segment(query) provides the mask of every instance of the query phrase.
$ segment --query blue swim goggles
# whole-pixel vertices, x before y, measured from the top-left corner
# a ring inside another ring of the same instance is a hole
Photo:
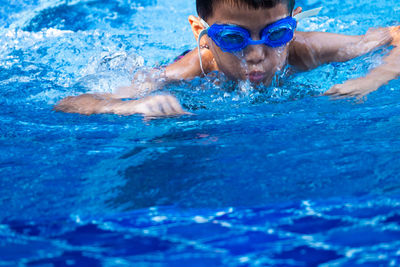
[[[251,37],[249,31],[239,26],[227,24],[213,24],[212,26],[208,26],[206,22],[202,19],[202,23],[204,26],[206,31],[202,34],[207,34],[223,52],[237,52],[242,50],[249,45],[257,45],[264,44],[272,48],[283,46],[292,40],[298,22],[292,17],[290,16],[279,20],[269,25],[260,32],[260,40],[255,41]]]

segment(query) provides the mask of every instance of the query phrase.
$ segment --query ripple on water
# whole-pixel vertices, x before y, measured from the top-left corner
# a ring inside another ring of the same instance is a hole
[[[170,84],[164,89],[178,97],[186,108],[197,115],[144,122],[139,116],[124,117],[109,115],[84,116],[52,112],[52,105],[64,97],[89,92],[112,92],[117,86],[129,84],[135,72],[171,61],[182,52],[196,46],[186,17],[196,11],[193,3],[185,0],[163,1],[100,1],[0,1],[0,146],[0,265],[52,265],[109,266],[124,265],[221,266],[225,265],[304,266],[328,265],[339,266],[399,266],[400,231],[398,155],[400,151],[398,136],[400,126],[399,81],[392,81],[361,103],[351,100],[332,101],[318,95],[337,83],[361,76],[380,63],[390,48],[379,49],[363,57],[344,63],[327,64],[309,72],[297,73],[288,70],[289,78],[278,80],[271,88],[254,88],[247,83],[233,85],[221,75],[211,74],[209,78],[219,82],[211,83],[201,79]],[[358,34],[364,33],[366,28],[398,24],[398,1],[345,0],[341,1],[325,1],[321,16],[302,21],[298,29]],[[320,1],[305,1],[300,4],[306,9],[319,6]]]

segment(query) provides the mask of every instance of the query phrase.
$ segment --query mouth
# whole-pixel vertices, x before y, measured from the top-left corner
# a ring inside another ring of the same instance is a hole
[[[266,73],[265,72],[257,71],[253,71],[248,74],[247,73],[247,78],[251,81],[249,82],[255,83],[259,83],[263,81],[266,77]]]

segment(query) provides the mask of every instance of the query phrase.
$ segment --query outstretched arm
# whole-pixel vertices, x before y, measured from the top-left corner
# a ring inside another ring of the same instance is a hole
[[[148,117],[174,116],[177,115],[190,114],[184,111],[176,98],[170,95],[161,95],[149,96],[139,100],[132,100],[124,101],[121,99],[113,98],[116,96],[109,94],[83,94],[83,95],[68,97],[60,101],[54,108],[54,110],[69,113],[78,113],[88,115],[102,113],[109,113],[123,115],[141,114]]]
[[[396,29],[392,27],[391,32],[393,38],[392,45],[395,46],[384,60],[383,64],[372,70],[364,77],[359,78],[346,81],[345,83],[336,85],[326,92],[325,95],[338,96],[356,96],[359,98],[364,96],[376,90],[383,85],[388,83],[389,81],[400,77],[400,32],[396,31]]]
[[[148,96],[138,100],[124,100],[124,98],[137,98],[160,88],[165,79],[161,79],[159,70],[155,70],[151,72],[140,72],[135,75],[135,79],[131,86],[123,87],[118,88],[114,94],[84,94],[77,96],[66,97],[54,106],[54,110],[69,113],[78,113],[86,115],[105,113],[124,115],[140,114],[153,117],[168,116],[187,114],[182,108],[179,102],[174,96],[168,95],[160,95]]]
[[[139,100],[122,101],[123,98],[138,98],[159,89],[167,82],[185,79],[190,79],[201,75],[201,70],[199,66],[199,62],[197,48],[187,54],[184,58],[168,66],[163,70],[156,69],[146,72],[141,71],[136,74],[131,86],[117,88],[114,94],[86,94],[68,97],[60,101],[54,108],[54,110],[70,113],[78,113],[88,115],[102,113],[108,113],[124,115],[139,114],[146,116],[170,116],[186,114],[191,114],[183,110],[179,102],[174,96],[168,95],[163,95],[149,96]],[[209,68],[208,62],[212,62],[212,54],[206,49],[201,50],[207,68]]]
[[[398,27],[391,27],[389,28],[385,28],[371,29],[364,35],[353,36],[320,32],[297,32],[293,41],[290,47],[290,55],[289,60],[291,64],[301,69],[305,70],[314,68],[326,63],[333,62],[344,62],[367,53],[381,46],[386,45],[393,41],[391,31],[400,31]]]

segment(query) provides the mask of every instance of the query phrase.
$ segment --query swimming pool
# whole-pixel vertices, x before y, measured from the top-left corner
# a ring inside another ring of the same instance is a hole
[[[0,167],[0,265],[21,265],[142,266],[205,266],[280,266],[318,265],[331,266],[398,266],[400,261],[400,174],[400,137],[400,81],[393,81],[361,102],[349,99],[335,101],[318,95],[337,83],[365,74],[370,68],[379,64],[388,48],[383,48],[350,62],[329,64],[306,73],[293,74],[284,85],[259,93],[245,85],[233,92],[199,79],[172,84],[165,89],[176,95],[194,116],[145,121],[139,116],[96,115],[88,116],[52,112],[52,106],[63,97],[88,92],[111,92],[116,86],[129,84],[132,70],[148,68],[167,61],[195,45],[186,17],[195,13],[193,1],[176,0],[172,1],[44,1],[0,1],[0,107],[1,144]],[[364,33],[368,27],[387,26],[398,23],[400,7],[396,1],[336,0],[328,1],[308,0],[297,3],[306,9],[324,6],[322,13],[301,23],[300,29],[355,34]]]

